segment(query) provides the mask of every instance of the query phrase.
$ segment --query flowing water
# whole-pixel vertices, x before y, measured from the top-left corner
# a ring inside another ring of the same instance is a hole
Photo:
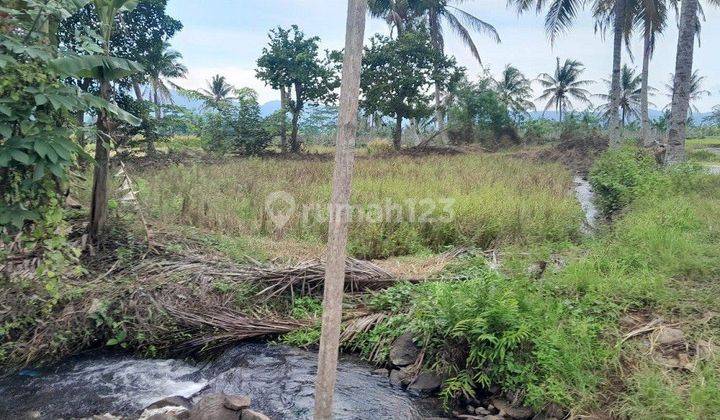
[[[581,176],[575,176],[574,179],[576,197],[580,204],[585,215],[584,231],[589,234],[596,227],[599,213],[593,202],[594,193],[593,192],[589,182]]]
[[[314,381],[317,364],[317,354],[285,346],[276,346],[260,343],[248,343],[229,349],[217,360],[203,364],[193,364],[178,360],[151,360],[122,355],[89,355],[72,358],[51,369],[43,370],[26,370],[17,375],[0,380],[0,419],[19,418],[30,411],[36,411],[44,418],[79,417],[105,413],[130,416],[138,414],[145,406],[166,396],[179,395],[197,400],[204,394],[218,392],[251,396],[253,407],[275,419],[299,419],[312,417]],[[437,413],[435,401],[415,399],[403,391],[390,386],[387,377],[372,374],[373,367],[352,357],[342,357],[339,363],[335,403],[335,417],[345,419],[385,419],[390,418],[417,419]]]

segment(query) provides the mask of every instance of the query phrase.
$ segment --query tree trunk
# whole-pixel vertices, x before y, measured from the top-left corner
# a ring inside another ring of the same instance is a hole
[[[646,29],[644,33],[643,62],[641,80],[641,140],[644,147],[649,147],[652,145],[653,141],[650,128],[649,109],[649,64],[651,57],[652,48],[651,43],[651,33],[649,29]]]
[[[287,150],[287,123],[286,119],[287,107],[287,94],[286,87],[280,87],[281,107],[280,135],[280,142],[281,150],[284,154]]]
[[[315,393],[315,404],[314,419],[319,420],[332,420],[334,390],[337,373],[337,365],[344,284],[350,193],[354,159],[353,152],[357,134],[360,74],[367,4],[366,0],[349,0],[340,103],[333,183],[328,233],[327,263],[325,273],[322,324]]]
[[[402,120],[403,120],[402,116],[397,116],[396,118],[395,127],[393,133],[393,143],[395,150],[400,150],[401,146],[402,136]]]
[[[292,128],[290,142],[290,149],[291,153],[300,153],[300,144],[298,140],[299,124],[299,119],[300,111],[295,108],[292,112]]]
[[[680,24],[676,58],[676,65],[673,86],[670,121],[668,132],[668,142],[666,150],[666,164],[675,164],[685,161],[685,148],[686,126],[688,117],[690,94],[690,84],[692,73],[694,45],[698,4],[698,0],[683,0],[681,7]]]
[[[611,86],[611,106],[609,119],[610,139],[610,144],[613,148],[619,146],[621,142],[621,131],[619,113],[621,86],[620,87],[622,45],[625,8],[625,0],[615,0],[613,32],[614,32],[613,53],[613,62]]]
[[[104,230],[107,217],[108,206],[107,187],[107,183],[109,167],[109,134],[108,117],[106,109],[98,112],[97,127],[98,132],[96,140],[95,153],[95,165],[93,181],[90,221],[88,232],[91,242],[97,242]],[[109,100],[110,94],[110,83],[107,81],[101,81],[100,95],[104,100]]]
[[[418,145],[420,142],[420,135],[419,126],[418,122],[416,118],[414,118],[410,120],[411,129],[412,143],[414,145]]]
[[[300,142],[298,141],[299,125],[299,119],[303,106],[302,95],[300,87],[298,84],[295,84],[295,105],[291,108],[292,116],[292,129],[290,143],[291,153],[300,153]]]
[[[435,115],[436,120],[437,128],[440,134],[438,135],[440,144],[448,144],[448,135],[446,131],[445,120],[445,114],[442,102],[442,95],[440,86],[437,82],[435,85],[435,100],[436,104]]]
[[[136,98],[137,101],[142,101],[143,99],[142,93],[140,85],[137,81],[133,81],[133,88]]]

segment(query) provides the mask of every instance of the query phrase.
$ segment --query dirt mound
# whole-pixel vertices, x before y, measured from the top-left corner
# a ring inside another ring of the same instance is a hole
[[[560,141],[553,147],[530,152],[521,152],[516,155],[517,157],[534,159],[545,162],[556,162],[561,163],[578,173],[582,174],[586,174],[597,157],[608,148],[608,140],[603,134],[596,130],[587,131],[583,130],[564,131],[560,137]]]

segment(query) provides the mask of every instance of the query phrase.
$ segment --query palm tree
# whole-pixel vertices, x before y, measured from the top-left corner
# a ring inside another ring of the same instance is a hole
[[[160,105],[164,102],[172,102],[171,92],[166,83],[166,78],[184,78],[187,74],[188,70],[186,66],[178,61],[182,58],[182,54],[175,50],[170,49],[169,43],[163,43],[161,48],[152,55],[147,66],[147,70],[152,90],[153,101],[155,105],[156,120],[162,119],[162,114]]]
[[[696,69],[692,74],[689,81],[688,97],[689,97],[686,119],[693,116],[694,113],[699,113],[699,110],[694,103],[703,97],[712,95],[710,91],[703,89],[702,85],[705,77],[700,75],[698,70]],[[674,95],[675,90],[673,82],[675,78],[673,74],[670,74],[670,83],[665,84],[667,91],[667,96],[672,99]]]
[[[480,61],[480,55],[471,35],[471,31],[487,35],[496,42],[500,42],[499,36],[494,26],[450,3],[461,3],[467,0],[371,0],[369,9],[372,16],[385,18],[392,27],[396,28],[399,34],[411,23],[421,20],[427,24],[433,45],[438,52],[444,53],[444,39],[443,28],[448,27],[456,33],[478,61]],[[436,108],[435,117],[442,142],[447,142],[447,135],[445,131],[445,113],[441,85],[435,84],[435,96]]]
[[[530,81],[514,66],[508,64],[503,71],[499,80],[495,80],[495,89],[501,102],[513,113],[517,115],[527,114],[529,110],[534,110],[536,105],[531,101],[532,95],[532,89]]]
[[[628,0],[594,0],[593,7],[593,14],[598,20],[598,28],[604,29],[612,25],[613,35],[613,58],[611,88],[611,96],[616,106],[612,107],[610,119],[611,144],[616,145],[620,143],[620,123],[618,111],[619,105],[621,66],[621,58],[623,39],[627,39],[626,29],[628,25],[626,23],[631,16],[628,12]],[[518,12],[524,12],[533,8],[539,12],[548,6],[548,11],[545,18],[546,31],[550,34],[552,42],[562,32],[568,29],[585,3],[583,0],[537,0],[509,0],[517,6]]]
[[[671,164],[685,161],[685,143],[687,118],[693,93],[693,59],[695,38],[699,30],[699,0],[683,0],[681,6],[675,70],[673,83],[670,121],[668,131],[668,141],[666,149],[666,163]],[[720,5],[720,0],[708,0],[713,4]]]
[[[584,70],[584,66],[579,61],[567,59],[561,67],[560,60],[558,57],[554,76],[544,72],[538,76],[538,80],[544,89],[543,93],[537,100],[549,100],[543,110],[543,115],[549,109],[554,106],[559,115],[559,119],[562,123],[565,111],[573,109],[572,99],[588,104],[590,104],[589,96],[590,92],[583,88],[593,83],[592,81],[579,79]]]
[[[640,109],[641,131],[641,139],[644,146],[650,146],[652,142],[649,112],[649,64],[654,52],[657,36],[663,32],[666,26],[667,20],[667,5],[665,0],[634,0],[634,10],[631,15],[635,16],[634,24],[642,30],[643,38],[643,57],[641,79],[641,100]]]
[[[478,50],[472,38],[470,30],[489,36],[494,42],[499,43],[500,39],[496,30],[492,25],[469,13],[449,3],[451,2],[460,3],[464,0],[422,0],[423,11],[427,18],[432,43],[437,51],[444,54],[444,40],[443,27],[449,27],[457,34],[476,59],[481,62]],[[443,97],[440,84],[436,83],[435,88],[435,95],[436,109],[435,116],[442,141],[447,144],[447,135],[445,131],[445,110],[443,104]]]
[[[178,61],[183,57],[179,52],[171,49],[169,43],[163,43],[160,48],[153,52],[147,61],[146,69],[151,89],[151,98],[154,104],[156,121],[159,122],[162,118],[162,114],[161,103],[172,102],[172,96],[169,88],[166,83],[166,78],[178,78],[185,77],[189,69]],[[155,151],[153,135],[149,135],[146,140],[147,142],[147,151],[148,155],[154,155]],[[139,92],[139,86],[135,84],[136,94]]]
[[[636,75],[634,68],[623,65],[621,73],[621,85],[620,104],[619,106],[622,126],[624,127],[628,118],[641,119],[642,89],[643,83],[641,75]],[[600,109],[605,117],[609,117],[612,105],[610,94],[599,94],[595,95],[607,101]],[[610,85],[610,81],[606,80],[604,81]]]
[[[207,83],[207,89],[203,89],[199,92],[205,96],[206,104],[207,106],[216,107],[221,103],[226,101],[232,99],[229,95],[234,91],[234,87],[227,82],[225,76],[215,75],[210,82]]]

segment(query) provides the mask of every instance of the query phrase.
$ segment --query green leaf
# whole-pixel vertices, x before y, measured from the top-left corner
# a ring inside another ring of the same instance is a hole
[[[84,56],[66,56],[51,61],[50,66],[57,72],[66,76],[81,78],[92,78],[98,80],[112,81],[122,78],[144,71],[143,66],[136,62],[126,59],[101,55],[88,55]]]
[[[45,169],[44,165],[40,164],[39,164],[35,166],[35,168],[33,176],[33,181],[38,181],[44,177],[45,173]]]
[[[24,152],[16,149],[13,149],[9,151],[9,152],[13,159],[17,161],[26,165],[29,165],[31,161],[30,156]]]
[[[35,142],[34,143],[34,149],[39,156],[43,158],[44,158],[49,154],[50,150],[50,148],[46,142],[42,141],[37,141]]]
[[[0,112],[1,112],[7,116],[12,117],[13,114],[11,108],[5,105],[0,103]]]
[[[12,135],[12,127],[9,125],[3,124],[1,125],[0,126],[0,135],[4,137],[5,138],[10,138]]]
[[[35,95],[35,99],[36,105],[41,106],[47,103],[48,102],[48,98],[44,95],[40,94],[36,94],[38,95]]]
[[[114,116],[118,119],[122,121],[126,122],[134,126],[139,126],[143,120],[131,114],[112,103],[107,103],[106,109]]]

